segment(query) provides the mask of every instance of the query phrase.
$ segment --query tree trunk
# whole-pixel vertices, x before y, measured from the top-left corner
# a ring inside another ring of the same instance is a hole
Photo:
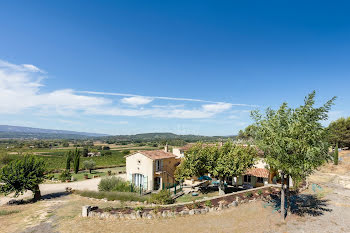
[[[285,197],[284,182],[284,174],[285,173],[281,172],[281,214],[282,220],[285,220]]]
[[[291,176],[287,175],[287,179],[286,192],[287,202],[286,215],[288,215],[288,211],[290,207],[290,190],[289,183],[290,177]]]
[[[92,169],[89,169],[89,173],[91,174]]]
[[[219,195],[224,195],[225,194],[225,190],[224,179],[220,178],[219,181],[219,187],[218,185],[219,189]]]
[[[33,201],[35,202],[39,200],[40,200],[41,196],[41,194],[38,184],[33,191],[34,195]]]

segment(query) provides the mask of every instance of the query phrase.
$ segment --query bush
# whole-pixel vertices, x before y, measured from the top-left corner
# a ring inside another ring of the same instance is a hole
[[[142,206],[138,206],[133,209],[136,211],[143,211],[144,207]]]
[[[101,152],[101,156],[108,156],[112,155],[112,152],[111,151],[107,151],[102,153]]]
[[[151,203],[158,204],[170,204],[174,203],[174,201],[171,197],[171,194],[166,190],[161,190],[159,193],[151,194],[150,201]]]
[[[108,146],[104,146],[103,145],[102,150],[110,150],[110,147]]]
[[[69,171],[67,170],[66,170],[62,171],[62,172],[59,176],[59,180],[61,180],[63,182],[67,180],[70,180],[71,179],[71,175]]]
[[[210,207],[212,207],[212,202],[210,200],[206,200],[205,202],[205,206]]]
[[[106,198],[109,201],[119,200],[122,201],[135,201],[142,202],[147,201],[147,198],[143,196],[139,196],[139,195],[135,193],[125,192],[112,192],[98,191],[100,192],[92,191],[82,191],[76,190],[75,193],[85,197],[89,197],[98,199],[102,199]]]
[[[134,187],[131,187],[131,184],[128,182],[119,177],[106,177],[101,180],[98,186],[99,191],[113,191],[124,192],[137,191]]]
[[[124,156],[127,155],[131,154],[130,153],[130,150],[123,150],[122,153]]]
[[[260,197],[263,193],[261,189],[257,191],[257,193]]]
[[[12,157],[8,154],[4,154],[0,155],[0,165],[6,165],[10,163],[10,162],[14,160],[13,157]]]
[[[338,165],[339,156],[338,153],[338,143],[337,143],[334,151],[333,156],[334,165]]]
[[[246,195],[245,196],[248,198],[253,197],[253,193],[252,192],[248,192],[244,194]]]

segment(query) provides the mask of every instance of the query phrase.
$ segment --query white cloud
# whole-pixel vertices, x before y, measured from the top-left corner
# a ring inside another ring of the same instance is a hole
[[[127,104],[134,106],[144,105],[149,103],[153,101],[153,99],[148,97],[138,96],[134,96],[132,97],[128,97],[121,99],[121,102]]]
[[[207,104],[202,106],[204,110],[211,112],[220,112],[228,110],[232,107],[232,104],[228,103],[218,103],[214,104]]]
[[[209,118],[229,110],[234,106],[251,106],[249,105],[218,102],[196,99],[165,97],[142,96],[130,94],[95,92],[79,92],[72,89],[66,89],[56,90],[49,92],[42,92],[44,85],[43,81],[46,73],[37,67],[29,64],[17,65],[0,60],[0,114],[21,114],[28,109],[30,114],[40,115],[61,116],[78,116],[82,114],[85,116],[95,115],[108,116],[124,116],[145,117],[168,118],[193,119]],[[96,94],[98,95],[121,96],[125,97],[119,101],[130,106],[121,106],[113,105],[114,101],[112,98],[91,96]],[[175,105],[170,102],[175,100],[184,102],[188,101],[206,103],[202,105],[191,105],[191,107],[181,104]],[[164,105],[145,106],[156,99],[168,102]],[[141,105],[145,107],[142,108],[134,108]]]

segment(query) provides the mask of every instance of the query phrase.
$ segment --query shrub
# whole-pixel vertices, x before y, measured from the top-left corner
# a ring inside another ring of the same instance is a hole
[[[119,177],[106,177],[101,180],[98,186],[99,191],[113,191],[126,192],[130,192],[131,190],[136,191],[138,191],[133,187],[130,186],[132,185],[128,182]]]
[[[138,206],[133,209],[136,211],[141,211],[145,208],[142,206]]]
[[[252,192],[248,192],[244,194],[246,195],[245,196],[248,198],[253,197],[253,193]]]
[[[150,201],[151,203],[158,204],[171,204],[175,201],[171,198],[171,194],[166,190],[161,190],[159,193],[151,194]]]
[[[69,171],[67,170],[66,170],[62,171],[62,172],[59,176],[59,180],[61,180],[63,182],[67,180],[70,180],[71,179],[71,175]]]
[[[112,152],[111,151],[108,151],[104,152],[100,155],[103,156],[108,156],[112,155]]]
[[[212,202],[210,200],[206,200],[208,201],[205,201],[205,206],[210,207],[212,207]]]
[[[91,172],[94,168],[95,170],[96,163],[91,159],[92,160],[87,160],[83,162],[83,165],[85,169],[89,170],[90,175],[91,173]]]
[[[125,192],[110,192],[98,191],[100,192],[94,191],[82,191],[76,190],[75,193],[85,197],[89,197],[98,199],[102,199],[106,198],[109,201],[119,200],[122,201],[135,201],[142,202],[147,201],[147,198],[143,196],[139,196],[139,195],[135,193]]]
[[[15,159],[8,154],[3,154],[1,155],[0,156],[0,165],[6,165],[10,163],[10,162],[14,160]]]
[[[257,191],[257,193],[260,197],[263,193],[261,189]]]
[[[122,153],[124,156],[130,154],[130,150],[123,150]]]
[[[104,146],[103,145],[102,150],[110,150],[110,147],[108,146]]]
[[[45,176],[45,179],[50,180],[52,180],[54,178],[54,174],[49,174]]]

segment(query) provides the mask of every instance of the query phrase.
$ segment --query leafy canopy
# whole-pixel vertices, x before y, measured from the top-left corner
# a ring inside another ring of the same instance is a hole
[[[338,143],[340,147],[350,147],[350,117],[346,118],[340,118],[337,120],[333,122],[331,122],[328,128],[329,134],[329,139],[331,144],[334,145]]]
[[[321,126],[321,121],[326,120],[328,116],[327,114],[333,104],[335,97],[328,101],[322,106],[318,108],[314,107],[315,101],[315,92],[313,92],[304,99],[304,105],[294,109],[288,107],[287,103],[283,103],[278,110],[267,109],[264,116],[257,111],[251,112],[257,126],[256,137],[256,141],[259,148],[264,151],[268,164],[274,169],[283,171],[287,175],[289,175],[297,181],[302,179],[310,174],[318,167],[329,159],[328,150],[327,133],[326,129]]]
[[[28,190],[35,192],[39,190],[39,184],[43,182],[45,177],[44,173],[45,171],[45,164],[43,160],[32,155],[27,155],[22,159],[18,159],[11,162],[3,167],[0,171],[0,182],[3,183],[0,187],[0,191],[6,195],[10,193],[15,192],[15,196],[22,194]]]
[[[230,176],[237,176],[245,172],[247,168],[251,167],[254,163],[254,159],[257,155],[257,151],[253,147],[249,146],[245,147],[241,145],[237,145],[229,141],[221,147],[214,145],[206,145],[199,143],[189,149],[186,153],[184,159],[177,169],[175,173],[177,180],[181,180],[188,177],[196,176],[198,177],[209,173],[217,177],[223,178]]]

